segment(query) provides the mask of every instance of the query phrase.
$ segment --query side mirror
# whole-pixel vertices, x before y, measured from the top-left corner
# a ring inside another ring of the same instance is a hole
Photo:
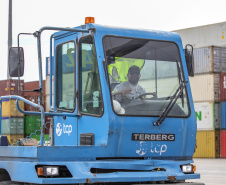
[[[193,46],[188,44],[185,46],[185,56],[186,62],[188,73],[189,76],[193,77],[194,75],[194,61],[193,50]]]
[[[9,54],[9,58],[8,62],[9,68],[9,75],[12,77],[20,77],[24,75],[24,52],[22,47],[12,47],[11,49],[10,47]]]

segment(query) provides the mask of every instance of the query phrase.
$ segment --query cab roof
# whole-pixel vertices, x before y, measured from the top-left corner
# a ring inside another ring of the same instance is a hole
[[[98,36],[111,35],[126,37],[142,38],[147,39],[159,40],[176,42],[178,45],[182,44],[182,42],[181,38],[179,34],[175,32],[163,31],[154,30],[142,29],[125,28],[119,27],[107,26],[96,24],[90,24],[92,23],[84,25],[77,27],[74,28],[79,29],[85,29],[90,30],[88,29],[95,30]],[[58,32],[53,35],[57,37],[59,35],[66,32]]]

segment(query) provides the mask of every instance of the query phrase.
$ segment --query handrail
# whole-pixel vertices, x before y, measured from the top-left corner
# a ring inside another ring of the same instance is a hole
[[[43,103],[43,88],[42,69],[42,63],[41,44],[41,33],[45,30],[65,31],[70,32],[76,32],[89,33],[89,30],[87,29],[67,28],[55,27],[43,27],[38,31],[34,32],[33,34],[37,39],[38,56],[39,72],[39,87],[41,91],[40,92],[40,105],[39,105],[28,100],[22,97],[14,95],[4,96],[0,97],[0,113],[2,110],[1,111],[2,105],[2,100],[5,99],[16,99],[16,106],[19,111],[24,114],[37,115],[41,115],[41,132],[40,145],[43,146],[44,135],[45,127],[45,115],[56,116],[63,116],[78,117],[81,115],[70,113],[46,113],[44,112]],[[20,100],[34,107],[39,108],[41,112],[36,112],[24,111],[19,107],[18,100]],[[52,78],[52,74],[51,72],[51,76]],[[0,119],[0,123],[1,125],[1,121]],[[51,67],[50,72],[52,69]],[[52,96],[52,94],[49,95]],[[52,57],[51,55],[50,58]],[[0,117],[1,119],[1,114]]]
[[[46,27],[42,27],[38,32],[40,32],[40,33],[44,31],[45,30],[50,30],[61,31],[76,32],[83,32],[87,33],[90,31],[88,29],[84,29],[72,28],[68,28],[58,27],[54,27],[44,26]]]
[[[37,37],[38,54],[39,64],[39,69],[43,68],[42,67],[41,49],[41,42],[40,37],[41,39],[41,33],[46,30],[64,31],[67,33],[59,33],[59,35],[55,35],[57,36],[56,37],[66,34],[70,32],[72,32],[77,33],[75,32],[89,33],[89,31],[88,29],[70,28],[55,27],[51,27],[45,26],[47,27],[43,27],[38,31],[36,31],[33,35]],[[53,107],[52,96],[52,39],[55,37],[54,34],[57,34],[55,33],[51,35],[50,40],[50,108],[53,109],[54,109],[55,105],[55,103]],[[40,69],[39,74],[40,89],[42,89],[43,84],[42,83],[42,72]],[[40,98],[42,101],[42,93],[41,91]],[[54,85],[54,91],[55,89],[55,83]]]
[[[44,110],[43,106],[39,105],[24,98],[19,96],[13,95],[9,95],[11,96],[1,96],[0,99],[0,106],[2,109],[2,100],[5,99],[16,99],[16,106],[19,112],[26,115],[41,115],[41,134],[39,146],[43,146],[44,139],[45,127],[45,115],[52,116],[67,116],[74,117],[78,117],[81,115],[70,113],[50,113],[44,112]],[[23,111],[19,106],[18,100],[20,100],[34,107],[39,108],[41,112]]]
[[[64,116],[73,117],[77,117],[81,116],[79,114],[67,113],[61,113],[49,112],[45,112],[45,115],[48,116]],[[41,112],[25,111],[22,110],[19,106],[18,100],[16,100],[16,106],[19,112],[26,115],[41,115]]]

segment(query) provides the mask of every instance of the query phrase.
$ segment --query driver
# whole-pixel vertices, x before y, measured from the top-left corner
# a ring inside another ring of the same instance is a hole
[[[141,76],[140,74],[140,70],[138,66],[137,66],[134,65],[129,68],[127,76],[128,77],[128,81],[126,82],[124,82],[116,86],[112,92],[113,98],[113,99],[118,101],[121,102],[125,100],[129,100],[138,98],[139,96],[140,95],[146,93],[145,89],[138,84],[138,82]]]

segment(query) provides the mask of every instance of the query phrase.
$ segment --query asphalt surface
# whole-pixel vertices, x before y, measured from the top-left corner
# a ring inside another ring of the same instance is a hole
[[[226,185],[226,159],[204,159],[194,158],[194,163],[196,166],[196,173],[198,173],[201,175],[200,179],[189,180],[189,182],[201,182],[206,184],[204,185]]]

